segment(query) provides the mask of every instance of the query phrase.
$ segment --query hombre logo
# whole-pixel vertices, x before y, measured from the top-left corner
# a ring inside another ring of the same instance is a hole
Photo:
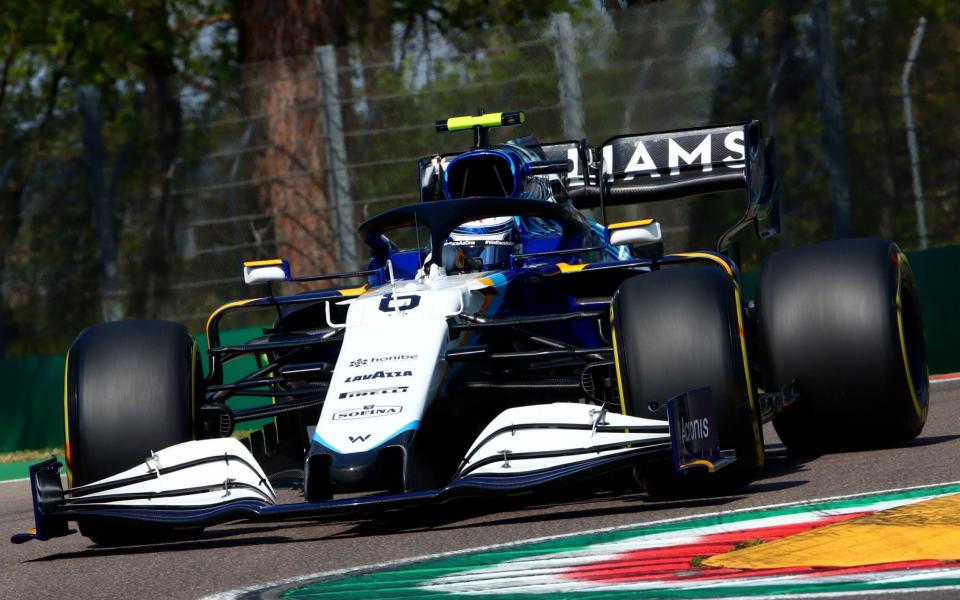
[[[405,371],[377,371],[373,373],[348,377],[345,379],[345,383],[383,378],[402,377],[412,376],[412,371],[407,370]]]
[[[360,358],[350,361],[349,366],[353,368],[366,365],[370,363],[400,362],[405,361],[416,360],[419,355],[411,354],[399,354],[395,355],[391,355],[378,357]]]
[[[395,386],[397,387],[384,388],[369,390],[362,390],[343,392],[339,394],[339,399],[349,398],[364,397],[402,393],[406,393],[410,386]]]
[[[349,409],[337,412],[332,415],[332,420],[344,420],[368,418],[393,415],[402,412],[403,407],[395,405],[366,405],[362,407]]]
[[[365,434],[367,435],[353,436],[348,436],[351,443],[362,442],[364,442],[368,440],[371,436],[370,434]]]

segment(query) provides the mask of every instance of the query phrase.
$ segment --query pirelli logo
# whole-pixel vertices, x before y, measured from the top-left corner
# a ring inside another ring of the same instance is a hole
[[[396,387],[381,388],[369,390],[361,390],[342,392],[338,395],[340,399],[367,397],[389,395],[393,394],[406,393],[410,386],[394,386]]]

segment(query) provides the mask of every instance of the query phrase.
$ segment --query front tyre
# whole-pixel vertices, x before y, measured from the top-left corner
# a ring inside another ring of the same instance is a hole
[[[624,412],[634,416],[666,420],[665,408],[651,411],[651,406],[665,407],[666,400],[695,388],[709,387],[718,411],[720,448],[736,450],[737,462],[712,475],[690,474],[681,476],[674,472],[671,459],[661,459],[637,466],[637,476],[651,495],[689,495],[723,491],[747,484],[757,475],[764,462],[763,440],[754,402],[754,393],[746,365],[746,352],[739,292],[732,278],[719,269],[711,267],[687,267],[647,273],[625,280],[612,299],[612,321],[618,375]]]
[[[886,446],[906,442],[918,436],[926,420],[928,404],[928,379],[925,342],[917,293],[907,258],[894,243],[883,239],[843,239],[777,252],[766,259],[758,279],[757,310],[767,390],[775,390],[797,378],[801,394],[799,400],[774,418],[774,425],[784,445],[794,453],[807,454],[842,448]]]
[[[74,487],[91,483],[133,467],[147,459],[151,452],[193,439],[196,407],[202,396],[202,377],[196,343],[182,325],[164,321],[123,321],[92,326],[82,331],[68,352],[65,379],[65,445],[69,484]],[[101,542],[119,543],[127,536],[107,525],[80,526],[84,534]],[[129,532],[132,539],[138,532]]]

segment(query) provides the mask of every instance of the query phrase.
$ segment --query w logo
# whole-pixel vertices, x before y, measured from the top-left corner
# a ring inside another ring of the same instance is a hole
[[[366,435],[354,436],[348,436],[351,443],[361,442],[365,442],[372,436],[369,434]]]

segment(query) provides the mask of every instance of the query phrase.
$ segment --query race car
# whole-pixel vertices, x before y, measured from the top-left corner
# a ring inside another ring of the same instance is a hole
[[[382,511],[469,496],[508,495],[629,469],[650,495],[713,494],[748,484],[764,465],[763,423],[771,420],[787,449],[800,453],[903,443],[919,435],[927,415],[928,380],[921,314],[908,260],[895,243],[877,239],[838,240],[775,252],[763,263],[754,300],[743,298],[734,237],[751,227],[761,239],[779,233],[773,141],[763,139],[758,121],[615,137],[594,148],[585,141],[539,143],[532,135],[491,144],[490,129],[525,123],[524,112],[502,112],[439,120],[438,132],[473,131],[472,148],[419,160],[419,201],[377,214],[358,228],[371,257],[364,271],[295,276],[282,258],[247,262],[243,268],[246,284],[263,287],[264,295],[225,304],[209,315],[206,358],[183,325],[161,321],[122,321],[91,326],[80,333],[67,354],[64,407],[67,488],[55,458],[30,467],[36,528],[12,538],[16,542],[67,535],[72,522],[101,545],[194,535],[206,527],[236,520],[277,520]],[[664,253],[660,224],[651,219],[608,223],[608,207],[745,188],[746,210],[710,250]],[[221,344],[221,319],[250,311],[266,311],[272,324],[242,344]],[[287,296],[274,291],[284,282],[355,282]],[[282,480],[303,490],[303,502],[280,504],[273,486]],[[257,367],[228,381],[224,365],[251,356]],[[242,442],[233,435],[237,422],[270,421]],[[235,406],[237,396],[264,398],[257,406]]]

